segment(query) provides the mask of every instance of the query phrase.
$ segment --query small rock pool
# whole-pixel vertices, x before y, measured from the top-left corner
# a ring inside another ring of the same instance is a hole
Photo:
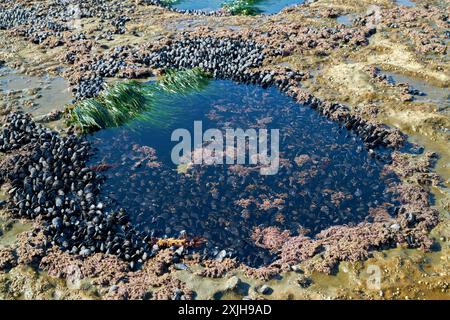
[[[384,72],[382,73],[388,77],[388,81],[394,84],[405,84],[409,86],[411,92],[414,96],[414,101],[421,102],[427,102],[436,104],[438,106],[438,110],[444,113],[448,113],[450,110],[450,88],[443,88],[435,86],[422,80],[407,76],[402,74],[391,72]]]
[[[397,0],[397,4],[401,6],[411,7],[415,7],[416,5],[416,3],[410,0]]]
[[[103,173],[106,178],[101,191],[112,207],[125,207],[137,228],[158,237],[176,237],[185,232],[189,235],[206,238],[205,253],[213,257],[223,250],[250,265],[268,264],[273,258],[266,250],[255,247],[251,238],[254,228],[258,226],[274,226],[289,230],[294,234],[303,233],[312,236],[333,225],[352,224],[370,219],[368,211],[382,207],[394,215],[395,196],[388,192],[388,187],[397,181],[395,177],[382,171],[386,160],[377,160],[367,151],[361,140],[334,122],[329,121],[309,107],[298,104],[274,88],[264,89],[258,86],[237,84],[227,80],[211,80],[203,90],[184,95],[170,94],[160,101],[167,113],[158,115],[158,121],[137,120],[125,127],[106,129],[88,136],[96,151],[90,165]],[[280,129],[280,168],[276,175],[263,175],[251,165],[207,165],[177,166],[171,162],[172,148],[179,142],[170,140],[173,129],[184,128],[194,135],[194,121],[202,121],[204,131],[208,128]],[[388,150],[382,153],[388,158]]]
[[[63,111],[66,105],[72,102],[74,97],[70,91],[68,81],[61,77],[46,75],[40,77],[36,76],[31,76],[23,74],[17,70],[6,67],[0,67],[0,105],[15,105],[23,107],[25,112],[31,113],[35,117],[42,116],[56,110]]]
[[[226,0],[178,0],[173,3],[172,7],[182,10],[197,10],[207,12],[215,11],[220,9],[225,2],[230,2]],[[254,2],[252,5],[258,12],[266,14],[272,14],[276,13],[289,6],[303,3],[303,0],[259,0]]]

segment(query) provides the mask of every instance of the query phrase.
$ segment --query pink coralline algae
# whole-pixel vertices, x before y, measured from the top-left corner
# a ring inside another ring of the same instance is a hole
[[[414,43],[414,49],[421,53],[432,53],[445,55],[447,51],[446,38],[446,31],[448,27],[447,20],[448,14],[436,7],[426,5],[422,7],[399,7],[391,9],[381,9],[379,18],[375,14],[370,14],[357,20],[356,23],[363,26],[376,25],[377,29],[386,28],[398,29],[404,36]]]
[[[129,270],[128,264],[114,256],[102,254],[96,254],[85,259],[81,259],[80,257],[52,248],[47,252],[46,256],[41,259],[40,266],[41,269],[47,271],[49,275],[60,278],[67,278],[75,276],[79,277],[79,280],[87,277],[96,278],[92,281],[96,284],[105,285],[118,283],[122,279],[124,278]]]
[[[430,186],[436,186],[442,181],[438,174],[430,171],[429,168],[433,166],[437,159],[437,154],[430,152],[425,153],[422,157],[414,157],[413,155],[401,153],[396,151],[392,154],[393,162],[392,164],[386,167],[386,169],[394,172],[400,177],[404,179],[412,180],[421,185]]]
[[[276,267],[268,267],[254,268],[246,266],[243,266],[242,268],[244,272],[245,275],[250,278],[255,278],[260,280],[267,281],[274,278],[275,277],[280,274],[280,269]]]
[[[228,272],[233,269],[235,269],[238,265],[238,264],[235,259],[231,259],[227,258],[222,261],[214,260],[207,260],[201,263],[204,267],[205,268],[198,272],[197,271],[197,275],[199,275],[203,277],[215,278],[219,278],[223,276]]]
[[[136,155],[134,159],[136,162],[134,167],[138,167],[145,163],[146,166],[150,168],[156,168],[161,166],[161,163],[157,161],[158,159],[157,154],[155,149],[147,146],[140,146],[136,144],[132,146],[132,150],[136,153]]]
[[[17,260],[13,249],[5,248],[4,249],[0,249],[0,271],[7,270],[16,266],[17,264]]]
[[[281,267],[281,269],[287,269],[292,265],[296,264],[315,255],[320,248],[320,244],[315,242],[309,238],[303,235],[292,237],[290,231],[282,231],[278,228],[274,227],[269,227],[264,229],[256,228],[253,233],[252,238],[257,246],[270,250],[271,252],[279,254],[279,260],[275,261],[272,266],[277,267]]]
[[[16,250],[18,258],[18,263],[21,264],[31,265],[38,264],[46,252],[46,238],[42,230],[36,222],[32,231],[22,233],[18,235],[17,248]]]
[[[140,299],[175,299],[177,298],[192,299],[192,291],[186,288],[184,283],[172,277],[169,270],[173,260],[173,252],[169,250],[164,250],[160,252],[153,258],[147,261],[139,271],[131,271],[128,264],[115,256],[99,253],[86,258],[69,254],[56,249],[50,249],[42,259],[39,266],[42,270],[47,271],[49,275],[75,282],[87,278],[93,279],[91,283],[110,288],[105,295],[105,299],[129,299],[133,300]]]
[[[393,153],[393,163],[386,167],[386,171],[395,171],[401,178],[408,178],[416,183],[403,182],[392,187],[392,191],[398,195],[399,204],[395,217],[391,217],[384,206],[370,209],[367,220],[354,226],[346,225],[334,226],[322,231],[312,238],[302,235],[292,236],[290,232],[281,230],[275,227],[256,228],[253,233],[252,238],[257,246],[265,248],[278,255],[278,259],[269,266],[262,268],[281,271],[289,270],[293,266],[303,262],[305,267],[320,272],[331,273],[341,261],[360,261],[369,258],[373,251],[402,245],[412,248],[419,248],[425,251],[430,250],[434,240],[430,238],[429,233],[439,222],[438,211],[431,207],[426,186],[436,183],[435,176],[429,171],[435,160],[435,154],[429,153],[414,159],[412,155]],[[258,274],[257,269],[247,273],[252,276]]]

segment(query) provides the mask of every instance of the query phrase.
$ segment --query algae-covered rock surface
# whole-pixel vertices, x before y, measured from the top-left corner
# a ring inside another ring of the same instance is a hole
[[[152,299],[156,300],[223,299],[255,300],[338,299],[449,299],[450,242],[450,124],[449,7],[447,1],[343,0],[286,1],[286,6],[263,1],[256,7],[222,6],[219,0],[210,8],[206,3],[171,5],[163,1],[133,0],[1,1],[0,6],[0,232],[0,299]],[[168,162],[171,131],[201,118],[208,127],[265,129],[280,128],[280,167],[276,178],[260,177],[260,166],[211,166],[189,162],[177,166]]]

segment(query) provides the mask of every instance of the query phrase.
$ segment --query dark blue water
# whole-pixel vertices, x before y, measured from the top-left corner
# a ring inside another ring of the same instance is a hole
[[[208,240],[206,247],[209,252],[224,249],[233,252],[243,261],[252,265],[270,261],[271,257],[265,250],[255,248],[251,241],[252,230],[257,226],[275,226],[290,230],[295,234],[302,229],[308,229],[311,236],[332,225],[357,223],[366,220],[369,209],[382,206],[392,210],[392,195],[386,191],[386,186],[395,181],[394,177],[381,175],[383,163],[371,157],[359,139],[333,122],[327,120],[308,107],[297,104],[274,88],[265,89],[255,86],[240,85],[229,81],[212,81],[203,91],[189,95],[167,97],[163,104],[166,109],[174,111],[161,128],[141,121],[133,123],[131,127],[102,130],[89,138],[99,150],[92,164],[103,164],[110,169],[104,172],[106,179],[102,192],[118,206],[124,207],[131,215],[133,221],[138,228],[159,237],[176,236],[184,229],[190,236],[201,236]],[[230,165],[192,166],[186,173],[180,173],[170,159],[171,151],[176,142],[170,142],[173,129],[186,128],[192,133],[194,120],[202,120],[204,128],[263,128],[280,130],[280,150],[283,165],[275,176],[262,176],[258,170],[240,171]]]
[[[180,0],[172,7],[184,10],[199,10],[207,12],[214,11],[220,9],[226,0]],[[280,11],[284,8],[292,5],[304,3],[304,0],[262,0],[254,6],[262,13],[271,14],[276,13]]]

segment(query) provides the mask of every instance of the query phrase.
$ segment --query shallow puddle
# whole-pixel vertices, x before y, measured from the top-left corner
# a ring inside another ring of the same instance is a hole
[[[173,7],[178,9],[185,10],[198,10],[208,12],[219,10],[223,4],[227,2],[226,0],[180,0],[173,3]],[[305,2],[301,0],[262,0],[260,1],[255,1],[255,4],[252,5],[258,12],[266,14],[272,14],[276,13],[289,6]]]
[[[26,76],[19,73],[11,69],[7,68],[0,68],[0,87],[2,91],[18,91],[30,89],[35,89],[41,87],[41,82],[38,78]]]
[[[336,22],[340,24],[342,24],[346,26],[351,26],[353,24],[353,20],[355,17],[354,15],[350,14],[346,15],[342,15],[336,18]]]
[[[174,27],[176,30],[191,31],[198,27],[203,26],[205,26],[207,22],[206,20],[200,20],[189,19],[185,20],[177,21],[174,23]]]
[[[73,100],[73,96],[70,91],[68,81],[61,77],[54,77],[50,76],[38,77],[30,76],[22,74],[15,70],[6,67],[0,69],[0,93],[4,94],[15,95],[21,104],[27,100],[32,102],[31,106],[24,109],[25,112],[29,112],[34,116],[40,116],[56,110],[63,111],[66,105]]]
[[[450,90],[447,88],[441,88],[430,84],[424,81],[403,75],[395,73],[389,72],[384,72],[384,74],[390,77],[390,81],[397,84],[402,83],[408,84],[411,88],[417,91],[414,95],[414,100],[421,102],[429,102],[437,104],[439,111],[449,115],[450,107]]]
[[[17,221],[13,223],[9,223],[1,220],[0,218],[0,248],[10,247],[17,243],[17,236],[22,233],[28,231],[32,228],[32,223],[28,222],[24,223]],[[6,228],[5,225],[9,225]],[[4,227],[6,230],[2,230]]]
[[[369,209],[382,206],[393,212],[392,195],[385,188],[396,179],[381,173],[384,163],[371,157],[360,140],[334,122],[325,119],[309,107],[297,104],[274,88],[264,89],[257,86],[240,85],[229,81],[214,80],[202,91],[182,96],[173,94],[162,102],[170,116],[165,120],[159,119],[160,126],[137,120],[129,126],[104,130],[88,136],[98,150],[91,164],[94,169],[102,171],[106,178],[102,192],[112,205],[125,208],[131,215],[134,223],[140,229],[159,237],[177,237],[184,229],[189,235],[207,238],[207,253],[214,256],[223,249],[251,265],[270,262],[272,258],[265,250],[256,248],[252,243],[251,236],[253,229],[258,226],[277,226],[295,233],[309,229],[309,236],[333,225],[361,222],[367,218]],[[203,131],[209,128],[280,129],[280,153],[281,163],[278,173],[274,175],[261,175],[257,167],[250,165],[197,165],[179,167],[171,162],[171,150],[178,142],[171,142],[171,135],[174,129],[185,128],[193,135],[194,121],[203,122]]]
[[[415,7],[416,5],[416,3],[412,1],[408,0],[397,0],[397,4],[403,6],[411,7]]]

